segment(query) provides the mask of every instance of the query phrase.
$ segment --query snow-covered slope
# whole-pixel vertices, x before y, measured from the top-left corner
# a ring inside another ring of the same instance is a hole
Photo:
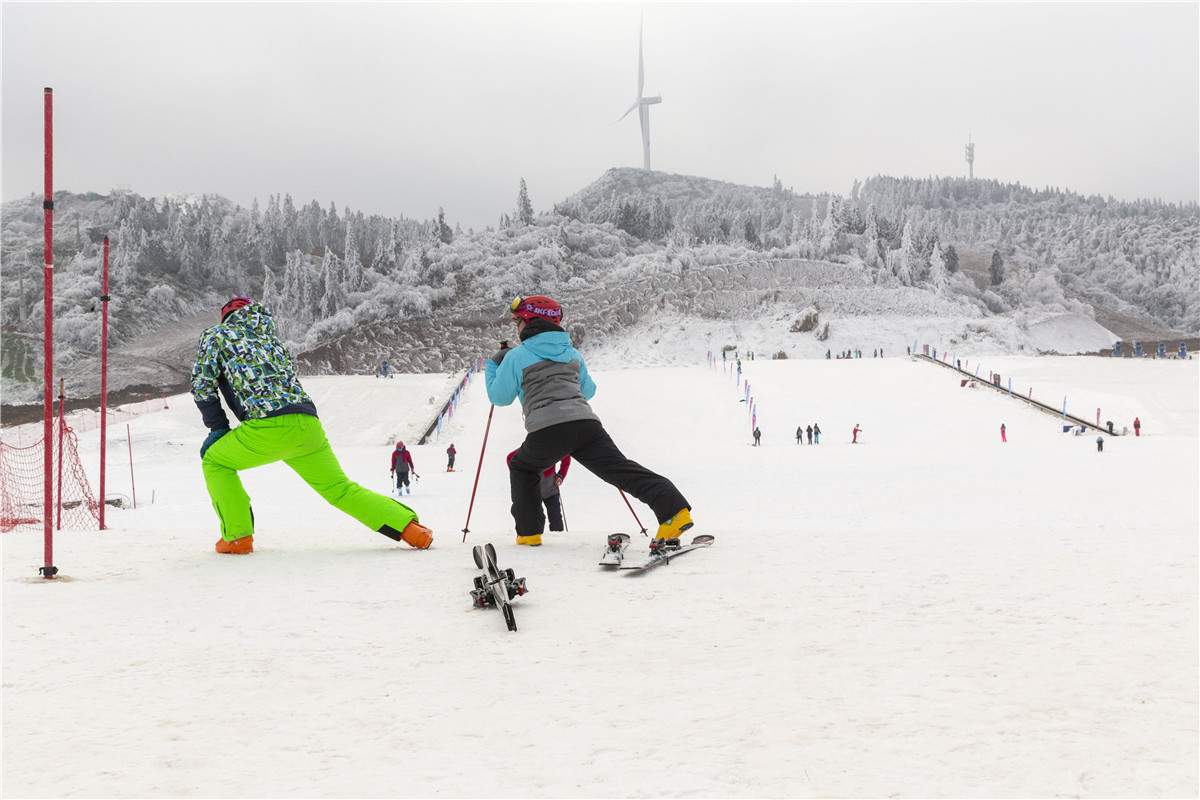
[[[503,457],[524,437],[518,409],[490,407],[478,379],[437,443],[413,448],[420,479],[407,499],[437,534],[429,552],[399,547],[328,507],[283,464],[243,473],[256,510],[256,554],[222,557],[196,453],[204,432],[188,397],[130,423],[138,508],[109,511],[110,531],[60,531],[54,540],[58,580],[36,578],[44,554],[40,528],[4,533],[4,785],[11,796],[398,796],[402,797],[795,796],[1194,796],[1197,784],[1198,362],[1007,356],[969,365],[1013,377],[1015,392],[1066,398],[1073,414],[1100,409],[1120,427],[1141,416],[1143,436],[1108,437],[1100,454],[1092,436],[1063,436],[1058,420],[996,392],[963,389],[951,371],[896,355],[882,359],[742,361],[764,445],[752,448],[743,386],[698,350],[691,366],[593,371],[600,389],[593,404],[625,453],[674,479],[694,507],[697,531],[716,535],[715,547],[638,578],[596,566],[605,533],[633,532],[635,553],[647,546],[620,495],[576,465],[562,488],[568,528],[535,549],[514,546]],[[405,436],[431,412],[427,396],[455,376],[329,377],[307,380],[343,465],[353,480],[386,492],[391,435]],[[531,588],[515,605],[520,631],[509,634],[495,611],[471,609],[472,545],[487,541]],[[110,490],[131,496],[124,425],[109,442]],[[795,445],[794,428],[816,421],[825,433],[819,445]],[[94,486],[98,444],[93,432],[80,441]],[[458,448],[458,472],[443,471],[449,443]],[[485,430],[489,431],[473,507],[470,503]],[[642,525],[655,523],[645,505],[633,502]]]

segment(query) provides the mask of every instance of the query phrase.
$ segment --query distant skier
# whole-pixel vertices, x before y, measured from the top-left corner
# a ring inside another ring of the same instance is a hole
[[[852,443],[857,443],[857,437],[861,429],[857,423],[856,424],[852,432]]]
[[[446,471],[454,471],[454,466],[456,454],[456,450],[454,445],[452,442],[447,450],[448,460]]]
[[[814,423],[812,427],[813,441],[814,444],[819,444],[819,437],[821,432],[818,424]]]
[[[754,443],[753,441],[754,446],[759,446],[760,444],[761,430],[756,426],[753,432]]]
[[[385,359],[381,365],[380,372],[380,376],[389,378],[391,377],[390,373],[390,369],[389,362]]]
[[[1102,436],[1098,436],[1096,440],[1097,448],[1098,453],[1103,451],[1103,441],[1104,441]]]
[[[252,554],[256,518],[238,472],[282,460],[330,504],[386,537],[423,549],[432,544],[432,531],[419,523],[415,511],[389,497],[368,490],[347,478],[330,446],[312,399],[306,394],[296,374],[293,356],[278,337],[273,318],[265,307],[246,297],[233,297],[221,308],[220,323],[202,332],[191,376],[191,392],[209,433],[200,449],[204,479],[220,524],[221,538],[216,544],[218,554]],[[221,401],[222,396],[240,424],[233,429]]]
[[[1136,417],[1133,423],[1134,433],[1135,431],[1135,437],[1140,437],[1140,429],[1141,427],[1140,418]]]
[[[403,442],[398,442],[391,458],[391,471],[395,479],[395,487],[397,495],[406,494],[411,494],[409,475],[411,469],[415,476],[415,466],[410,454]]]
[[[804,430],[803,426],[799,426],[796,430],[796,441],[798,445],[803,443]]]
[[[814,431],[814,427],[810,424],[806,429],[808,444],[813,444]],[[819,435],[819,428],[815,430]]]
[[[1000,427],[1001,440],[1006,443],[1007,439],[1006,438],[1006,427],[1003,423]]]
[[[1114,428],[1112,421],[1106,421],[1107,428],[1110,435],[1115,435]]]
[[[517,545],[540,545],[545,522],[539,495],[540,479],[545,470],[569,455],[601,479],[649,505],[660,523],[655,539],[674,539],[693,526],[688,502],[670,480],[623,456],[587,401],[597,390],[580,353],[571,345],[568,333],[561,327],[563,310],[554,299],[540,295],[516,298],[509,308],[522,344],[514,348],[503,347],[484,362],[487,397],[494,405],[507,406],[519,398],[525,414],[526,438],[509,463],[510,491]]]

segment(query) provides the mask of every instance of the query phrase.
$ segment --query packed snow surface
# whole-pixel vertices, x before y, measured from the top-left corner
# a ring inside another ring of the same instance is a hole
[[[569,532],[549,534],[540,549],[514,545],[504,458],[524,438],[519,408],[491,408],[478,376],[435,443],[415,445],[458,375],[306,378],[336,452],[351,479],[385,493],[393,440],[410,444],[420,478],[406,498],[437,538],[428,552],[397,545],[329,507],[281,463],[243,473],[258,524],[252,556],[217,555],[217,521],[205,491],[197,450],[206,433],[188,396],[169,397],[169,408],[110,430],[108,491],[131,497],[130,444],[138,507],[108,510],[109,531],[59,531],[54,540],[55,580],[42,580],[43,536],[36,525],[4,534],[4,788],[9,797],[651,797],[1008,796],[1173,797],[1198,795],[1198,362],[1006,356],[963,365],[1012,380],[1013,395],[967,386],[952,371],[893,352],[864,359],[742,360],[742,385],[732,361],[678,366],[596,370],[595,409],[625,454],[670,477],[693,504],[694,532],[715,535],[715,545],[645,574],[612,573],[597,565],[607,532],[633,533],[632,556],[644,552],[652,513],[575,465],[562,488]],[[510,634],[496,610],[471,608],[472,545],[490,541],[531,591],[514,602],[519,631]],[[1098,411],[1120,431],[1140,416],[1142,436],[1063,435],[1061,420],[1018,400],[1032,395],[1088,420]],[[99,442],[94,431],[81,436],[82,457],[96,488]],[[823,431],[819,445],[795,444],[795,427],[814,423]],[[751,413],[762,431],[762,447],[751,447]],[[457,471],[445,471],[449,444],[458,450]]]

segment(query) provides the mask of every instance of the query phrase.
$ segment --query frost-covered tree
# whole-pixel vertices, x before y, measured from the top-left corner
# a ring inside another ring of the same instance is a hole
[[[345,294],[343,284],[340,277],[336,258],[331,250],[327,248],[325,257],[322,263],[318,307],[319,317],[325,319],[333,316],[345,306]]]
[[[274,313],[278,310],[278,297],[272,272],[269,266],[265,265],[263,266],[264,273],[263,286],[260,296],[261,303]]]
[[[454,236],[453,231],[445,220],[444,210],[439,207],[436,226],[436,234],[438,239],[444,244],[448,244],[452,243]]]
[[[992,286],[999,286],[1005,279],[1004,262],[998,249],[993,251],[989,271],[990,282]]]
[[[521,177],[516,213],[516,218],[519,224],[526,226],[532,225],[534,221],[534,210],[528,192],[525,180]]]
[[[953,244],[947,246],[944,254],[945,262],[946,273],[953,274],[959,271],[959,255]]]
[[[935,241],[929,258],[929,284],[934,290],[940,293],[945,291],[949,282],[949,274],[946,268],[946,262],[939,243]]]
[[[904,227],[899,248],[889,252],[889,265],[893,274],[904,286],[912,286],[916,277],[918,255],[914,242],[913,226],[911,222],[907,222]]]

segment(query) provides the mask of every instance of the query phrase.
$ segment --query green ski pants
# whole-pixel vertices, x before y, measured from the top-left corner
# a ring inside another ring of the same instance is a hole
[[[202,460],[203,473],[214,508],[220,520],[223,540],[231,541],[254,533],[250,499],[238,475],[239,471],[280,461],[288,465],[326,501],[373,530],[399,541],[399,532],[418,516],[412,509],[387,496],[371,491],[348,479],[333,453],[319,418],[303,414],[291,414],[271,418],[247,420],[211,445]]]

